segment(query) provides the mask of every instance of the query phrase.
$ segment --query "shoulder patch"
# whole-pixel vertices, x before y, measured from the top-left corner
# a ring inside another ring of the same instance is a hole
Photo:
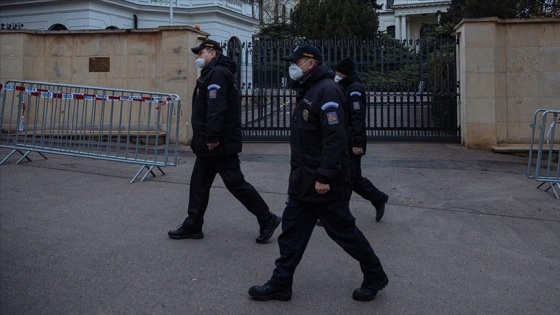
[[[217,97],[218,90],[221,88],[220,85],[216,84],[212,84],[208,86],[208,90],[209,90],[208,94],[208,98],[211,99],[216,99]]]
[[[331,112],[327,112],[326,114],[327,116],[327,120],[329,125],[334,125],[339,123],[338,117],[337,116],[337,112],[333,111]]]
[[[359,96],[363,95],[361,93],[357,91],[354,91],[350,93],[350,97],[355,96]]]
[[[211,99],[216,99],[217,97],[217,89],[211,89],[213,90],[209,90],[208,94],[208,98]]]
[[[338,108],[339,106],[339,104],[335,102],[328,102],[324,104],[321,107],[322,110],[324,111],[328,109],[329,108]]]

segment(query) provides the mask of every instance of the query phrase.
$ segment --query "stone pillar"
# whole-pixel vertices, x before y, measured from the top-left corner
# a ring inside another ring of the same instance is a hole
[[[459,40],[458,55],[458,69],[460,85],[460,119],[462,142],[466,147],[476,149],[490,149],[494,146],[504,144],[529,144],[531,136],[531,125],[534,112],[538,109],[556,109],[560,107],[560,36],[560,19],[501,20],[496,18],[484,18],[480,19],[466,19],[455,28]]]
[[[461,86],[460,91],[460,119],[462,142],[467,148],[482,149],[487,149],[496,144],[496,78],[495,74],[496,66],[496,55],[495,44],[496,34],[494,21],[474,23],[465,23],[458,29],[459,39],[459,49],[460,59],[459,70]]]

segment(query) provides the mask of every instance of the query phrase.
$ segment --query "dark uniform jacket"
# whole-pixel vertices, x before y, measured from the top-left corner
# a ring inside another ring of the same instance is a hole
[[[345,112],[346,100],[341,87],[333,79],[335,73],[322,63],[315,69],[305,75],[295,86],[297,103],[292,115],[291,126],[291,171],[289,181],[288,194],[294,199],[305,202],[325,202],[349,198],[351,191],[349,182],[348,165],[347,127]],[[325,194],[318,194],[315,189],[316,181],[330,185],[330,191]]]
[[[197,81],[192,100],[192,119],[193,137],[191,143],[191,147],[194,153],[199,156],[211,156],[241,153],[242,145],[240,105],[240,94],[234,82],[234,74],[237,68],[235,62],[223,55],[219,55],[210,62],[207,66],[202,69],[201,74]],[[211,151],[208,150],[207,143],[214,143],[219,141],[219,146]]]
[[[349,143],[350,147],[361,147],[365,155],[367,145],[366,128],[365,116],[366,112],[366,94],[364,89],[356,72],[352,72],[341,80],[338,82],[343,88],[348,101],[348,109],[350,139]]]

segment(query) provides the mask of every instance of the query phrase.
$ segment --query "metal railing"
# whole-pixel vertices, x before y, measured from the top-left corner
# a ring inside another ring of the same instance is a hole
[[[560,145],[554,141],[560,137],[557,133],[557,127],[560,123],[560,110],[538,109],[534,114],[531,126],[532,132],[527,170],[525,175],[530,178],[535,179],[540,183],[536,188],[546,187],[545,191],[552,190],[558,200],[560,198],[560,167]]]
[[[46,159],[45,153],[90,158],[141,165],[140,169],[129,182],[133,183],[141,173],[145,171],[142,181],[150,174],[155,177],[154,168],[165,174],[161,167],[178,165],[178,155],[179,118],[181,111],[179,95],[164,93],[116,89],[30,81],[10,81],[0,85],[1,99],[0,120],[1,124],[0,147],[13,150],[0,161],[0,165],[4,164],[10,157],[17,153],[22,154],[16,164],[24,160],[31,161],[29,154],[34,151]],[[174,132],[175,144],[170,143]]]
[[[313,44],[321,51],[325,64],[332,69],[343,57],[349,57],[354,61],[356,69],[368,94],[366,113],[366,127],[368,140],[440,141],[459,143],[461,139],[457,104],[459,93],[456,72],[456,38],[451,37],[438,39],[398,40],[387,38],[365,39],[329,39],[303,40],[295,38],[281,40],[264,38],[235,45],[226,44],[224,51],[238,63],[237,80],[243,97],[242,108],[242,133],[245,141],[289,141],[291,115],[295,98],[295,91],[291,86],[288,71],[288,63],[281,58],[291,53],[295,46],[304,42]]]

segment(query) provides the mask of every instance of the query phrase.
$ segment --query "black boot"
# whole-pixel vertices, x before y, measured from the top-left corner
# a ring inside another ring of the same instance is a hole
[[[376,221],[379,222],[383,216],[385,211],[385,205],[387,202],[389,197],[388,195],[383,193],[383,197],[381,200],[377,201],[372,201],[372,203],[376,210]]]
[[[180,225],[174,230],[170,230],[168,233],[169,238],[174,239],[188,239],[186,238],[195,239],[202,239],[204,236],[200,228],[185,227],[184,225]]]
[[[274,233],[275,230],[279,225],[282,219],[274,214],[272,214],[272,218],[263,225],[260,228],[260,235],[256,238],[256,242],[260,244],[264,244],[265,243],[271,238]]]
[[[290,300],[292,293],[291,286],[280,286],[271,284],[269,280],[265,285],[261,286],[252,286],[249,290],[249,294],[254,300],[261,301],[273,300],[286,301]]]
[[[364,301],[369,301],[373,299],[380,290],[387,286],[388,282],[388,278],[384,272],[383,275],[380,279],[372,280],[364,280],[360,288],[354,290],[353,295],[353,300]]]

